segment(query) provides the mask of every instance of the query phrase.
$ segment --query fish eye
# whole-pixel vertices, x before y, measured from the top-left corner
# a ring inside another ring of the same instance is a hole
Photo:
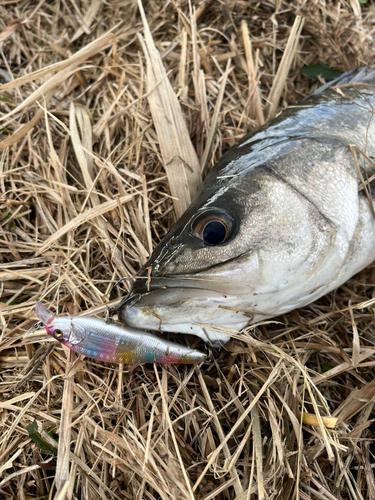
[[[209,210],[198,215],[192,223],[191,230],[191,234],[201,240],[206,244],[212,246],[223,244],[228,240],[232,233],[233,227],[233,220],[226,212],[219,210]]]
[[[53,334],[56,339],[62,338],[63,336],[63,332],[61,330],[57,329],[56,329]]]

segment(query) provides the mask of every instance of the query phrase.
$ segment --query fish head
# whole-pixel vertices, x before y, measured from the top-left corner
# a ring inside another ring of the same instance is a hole
[[[268,164],[261,164],[251,169],[249,158],[245,154],[233,158],[232,152],[232,160],[210,172],[199,195],[156,249],[135,280],[133,290],[141,299],[127,308],[126,303],[118,311],[119,320],[138,328],[196,334],[214,346],[229,340],[227,329],[237,331],[248,323],[266,319],[313,301],[315,296],[322,295],[320,285],[329,281],[347,252],[347,238],[338,239],[339,229],[302,193],[293,184],[294,180],[282,177]],[[295,149],[283,160],[296,166],[300,160],[296,155],[303,147]]]
[[[260,276],[260,265],[256,242],[260,238],[247,228],[256,226],[258,214],[263,210],[266,201],[259,203],[258,186],[253,186],[243,191],[241,175],[231,179],[219,179],[210,177],[206,182],[206,186],[164,239],[155,249],[151,257],[141,270],[133,286],[134,293],[140,294],[141,298],[134,306],[120,308],[118,315],[120,320],[134,327],[195,334],[212,344],[217,345],[228,340],[227,333],[219,328],[237,330],[246,325],[254,315],[250,309],[242,310],[237,300],[239,296],[246,297],[256,292]],[[212,325],[216,325],[215,332],[212,331]]]
[[[247,197],[254,189],[248,189],[246,193],[242,191],[240,174],[228,179],[218,177],[212,172],[206,180],[203,188],[194,201],[162,241],[158,244],[149,260],[140,271],[133,288],[136,293],[146,293],[160,289],[184,289],[191,288],[224,294],[247,293],[255,288],[258,272],[257,258],[253,250],[252,242],[243,233],[248,201]],[[233,271],[240,266],[246,273],[238,272],[237,280],[233,280]]]

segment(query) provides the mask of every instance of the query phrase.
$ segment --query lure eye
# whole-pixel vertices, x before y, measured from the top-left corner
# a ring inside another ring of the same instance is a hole
[[[201,240],[207,245],[213,246],[225,243],[231,235],[233,230],[233,220],[226,212],[217,210],[209,210],[198,215],[192,223],[191,230],[191,234]]]
[[[59,339],[63,337],[63,332],[61,330],[57,329],[56,329],[53,334],[53,336],[57,339]]]

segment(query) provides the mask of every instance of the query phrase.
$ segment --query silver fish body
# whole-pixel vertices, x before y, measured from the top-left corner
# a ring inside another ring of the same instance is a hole
[[[364,68],[343,74],[334,84],[344,86],[338,91],[327,84],[305,100],[281,113],[278,117],[229,150],[211,170],[194,202],[157,247],[135,282],[134,291],[141,294],[141,299],[133,306],[119,308],[119,319],[138,328],[157,329],[161,320],[161,330],[195,334],[214,345],[228,340],[228,336],[220,331],[221,326],[238,330],[248,323],[267,319],[308,304],[337,287],[375,259],[375,229],[373,211],[363,189],[350,145],[355,145],[369,157],[375,157],[375,119],[372,112],[375,107],[375,70]],[[366,179],[374,174],[374,167],[357,154],[362,175]],[[147,279],[147,269],[151,265],[151,280]]]
[[[45,324],[45,328],[48,334],[72,350],[79,354],[101,361],[136,365],[146,363],[183,364],[198,363],[206,360],[206,355],[198,351],[160,338],[133,328],[115,324],[107,323],[99,319],[84,316],[66,317],[59,317],[49,312],[41,303],[37,301],[36,308],[36,313],[39,319]]]

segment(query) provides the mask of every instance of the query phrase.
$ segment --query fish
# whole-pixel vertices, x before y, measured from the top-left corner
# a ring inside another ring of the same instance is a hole
[[[124,299],[115,311],[119,321],[133,327],[196,335],[213,346],[220,346],[229,340],[231,331],[237,332],[248,325],[267,320],[309,304],[341,285],[375,259],[374,188],[374,165],[370,159],[375,157],[375,70],[365,67],[347,72],[280,114],[227,151],[210,171],[194,201],[156,248],[133,282],[133,300]]]
[[[201,363],[207,360],[207,355],[199,351],[159,338],[154,335],[121,325],[109,323],[99,319],[85,316],[59,317],[48,310],[41,302],[37,302],[35,308],[36,315],[45,326],[46,333],[78,354],[101,361],[134,365],[146,363],[179,364],[194,364]]]

